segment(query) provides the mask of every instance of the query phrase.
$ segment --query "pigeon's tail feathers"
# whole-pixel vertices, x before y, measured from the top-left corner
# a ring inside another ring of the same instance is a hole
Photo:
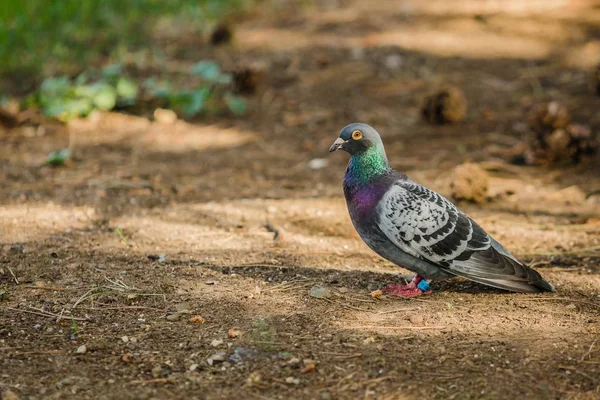
[[[500,289],[514,292],[527,293],[554,292],[555,290],[551,284],[543,279],[534,282],[518,281],[503,279],[488,279],[476,276],[465,274],[457,274],[456,275],[463,277],[472,281]]]
[[[542,278],[541,279],[537,281],[532,283],[532,284],[543,292],[547,291],[548,292],[555,292],[555,289],[553,285],[547,281]]]
[[[536,271],[520,262],[510,254],[506,255],[497,251],[494,247],[484,251],[473,253],[470,259],[464,263],[471,266],[468,268],[464,268],[465,265],[461,266],[455,265],[449,269],[449,272],[473,281],[494,287],[515,292],[531,293],[546,292],[554,292],[555,288],[548,282]]]

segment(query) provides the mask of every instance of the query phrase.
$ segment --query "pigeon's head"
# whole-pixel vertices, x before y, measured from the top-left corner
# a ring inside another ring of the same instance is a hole
[[[343,150],[347,152],[352,156],[361,154],[366,152],[369,150],[377,149],[383,152],[383,144],[379,134],[375,129],[368,125],[363,123],[353,123],[344,127],[340,132],[339,136],[329,149],[329,152],[333,152],[337,150]]]

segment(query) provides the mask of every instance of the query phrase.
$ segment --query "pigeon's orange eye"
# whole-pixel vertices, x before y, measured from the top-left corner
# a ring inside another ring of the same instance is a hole
[[[358,140],[362,139],[362,132],[358,130],[356,130],[352,132],[352,137],[354,140]]]

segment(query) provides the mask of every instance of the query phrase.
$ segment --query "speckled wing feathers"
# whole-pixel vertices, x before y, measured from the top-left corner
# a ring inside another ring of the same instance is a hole
[[[375,211],[377,225],[387,238],[403,251],[432,263],[449,272],[475,281],[504,289],[531,292],[554,289],[537,272],[523,265],[494,240],[478,225],[446,199],[438,194],[408,179],[403,179],[395,182],[381,199]]]

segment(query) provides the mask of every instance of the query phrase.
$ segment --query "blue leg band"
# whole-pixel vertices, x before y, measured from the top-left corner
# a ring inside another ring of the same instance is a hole
[[[430,290],[430,286],[428,282],[424,279],[423,279],[418,283],[417,287],[423,292],[428,292],[426,291]]]

